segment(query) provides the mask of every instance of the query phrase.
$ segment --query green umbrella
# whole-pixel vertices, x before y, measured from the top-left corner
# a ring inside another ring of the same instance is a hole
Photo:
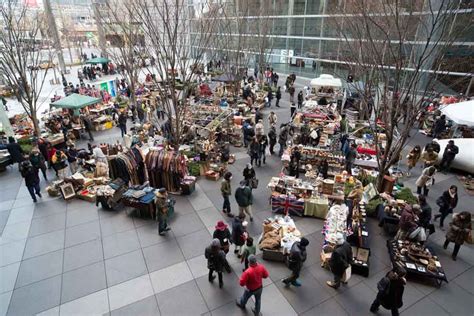
[[[102,64],[107,63],[111,60],[110,59],[102,57],[98,57],[96,58],[90,59],[86,61],[86,64]]]
[[[55,102],[54,102],[49,105],[51,105],[58,108],[75,109],[80,109],[86,107],[86,106],[96,104],[102,102],[101,98],[96,98],[78,94],[72,94]]]

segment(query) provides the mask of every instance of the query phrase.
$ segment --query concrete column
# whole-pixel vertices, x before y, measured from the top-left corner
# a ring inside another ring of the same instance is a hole
[[[93,8],[94,18],[95,19],[98,33],[98,42],[102,57],[107,57],[106,42],[105,36],[105,32],[103,26],[103,22],[102,24],[103,17],[101,17],[99,10],[99,3],[98,1],[94,1],[92,5]]]
[[[61,73],[65,74],[66,72],[66,68],[63,55],[61,44],[59,36],[55,19],[53,14],[51,5],[50,0],[44,0],[43,3],[46,16],[48,23],[49,30],[52,36],[54,47],[58,55],[59,66],[61,71]]]

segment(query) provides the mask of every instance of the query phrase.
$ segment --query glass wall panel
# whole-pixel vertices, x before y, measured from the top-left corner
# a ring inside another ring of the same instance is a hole
[[[291,35],[300,36],[304,35],[303,34],[304,22],[304,18],[291,18]]]
[[[295,15],[303,15],[305,12],[305,6],[306,0],[294,0],[294,4],[293,13]]]
[[[304,32],[305,36],[320,36],[321,26],[321,18],[306,18],[305,24],[305,28]]]
[[[325,1],[323,0],[307,0],[307,3],[306,14],[320,14],[320,10],[321,2]],[[334,0],[332,1],[337,1],[335,0]]]

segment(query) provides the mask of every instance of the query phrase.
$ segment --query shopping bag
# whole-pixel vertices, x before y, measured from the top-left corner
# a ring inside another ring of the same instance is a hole
[[[250,180],[251,184],[251,186],[254,190],[255,189],[258,187],[258,179],[254,178]]]
[[[343,275],[341,280],[344,282],[348,282],[348,281],[351,277],[351,265],[349,265],[346,269]]]

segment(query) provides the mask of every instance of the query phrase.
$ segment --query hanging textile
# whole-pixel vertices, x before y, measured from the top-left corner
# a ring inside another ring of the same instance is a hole
[[[128,151],[119,153],[115,156],[109,158],[109,169],[110,177],[113,179],[119,178],[123,179],[126,183],[130,183],[132,185],[139,185],[144,183],[147,179],[146,169],[144,163],[143,155],[140,148],[134,147]]]
[[[185,156],[179,153],[172,151],[168,151],[161,149],[151,149],[145,157],[145,163],[151,186],[157,188],[163,187],[172,192],[176,192],[180,191],[181,185],[181,181],[187,174],[187,162]]]

